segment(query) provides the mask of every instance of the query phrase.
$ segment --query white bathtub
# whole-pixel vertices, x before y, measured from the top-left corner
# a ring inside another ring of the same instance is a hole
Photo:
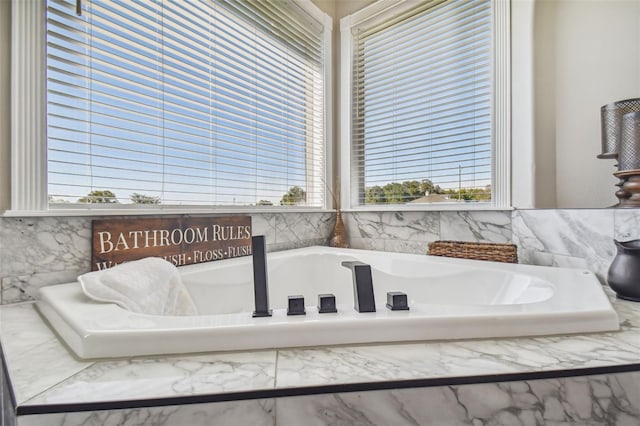
[[[197,303],[200,315],[188,317],[165,317],[131,313],[113,304],[95,303],[84,296],[77,282],[42,288],[38,308],[68,345],[81,358],[116,357],[144,355],[382,342],[526,336],[607,331],[619,329],[618,318],[596,277],[590,272],[580,270],[494,263],[427,256],[322,247],[311,247],[268,254],[270,304],[273,311],[273,317],[254,318],[251,256],[180,268],[183,280]],[[343,260],[358,260],[371,265],[377,313],[357,313],[353,307],[352,272],[340,265]],[[410,311],[392,311],[386,308],[386,292],[401,291],[407,294]],[[317,296],[324,293],[334,293],[338,307],[338,313],[317,313]],[[306,316],[286,316],[288,295],[304,295]]]

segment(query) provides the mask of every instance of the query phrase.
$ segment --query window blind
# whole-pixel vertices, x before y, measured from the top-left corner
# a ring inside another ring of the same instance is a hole
[[[393,18],[378,21],[370,28],[363,24],[353,29],[352,156],[351,180],[356,192],[357,204],[392,204],[414,202],[491,201],[492,135],[492,6],[490,0],[424,1],[420,6]]]
[[[291,204],[320,207],[324,201],[324,64],[323,25],[292,1],[238,0],[84,0],[81,17],[75,14],[75,0],[47,0],[47,103],[48,191],[50,204],[87,203],[238,206]]]

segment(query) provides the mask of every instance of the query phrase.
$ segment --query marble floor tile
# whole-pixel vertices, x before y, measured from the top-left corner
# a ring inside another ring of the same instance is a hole
[[[35,310],[34,303],[17,304],[0,307],[0,324],[12,324],[11,328],[2,326],[2,343],[5,359],[10,369],[14,395],[18,404],[23,403],[63,380],[90,366],[92,362],[86,362],[75,359],[52,332]]]
[[[161,426],[237,426],[241,425],[262,426],[273,426],[275,422],[274,402],[270,399],[239,401],[172,406],[81,412],[19,416],[17,426]]]
[[[379,426],[388,425],[400,426],[431,425],[458,426],[481,425],[504,426],[573,425],[613,425],[630,426],[640,424],[640,373],[575,377],[568,378],[479,384],[331,394],[284,398],[276,400],[277,426],[291,426],[304,424],[309,426],[346,425]]]
[[[138,358],[97,362],[84,370],[65,380],[30,400],[28,404],[72,403],[79,400],[90,402],[171,397],[272,389],[275,382],[275,373],[276,351],[271,351],[246,352],[151,358]]]

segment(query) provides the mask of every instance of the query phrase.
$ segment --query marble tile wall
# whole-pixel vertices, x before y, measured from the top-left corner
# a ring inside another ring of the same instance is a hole
[[[310,426],[339,425],[446,425],[451,426],[464,425],[523,426],[576,424],[587,425],[640,425],[640,373],[630,373],[542,380],[404,389],[387,391],[358,392],[283,398],[276,401],[276,425],[281,426],[304,424]]]
[[[366,212],[344,213],[345,224],[351,246],[356,248],[413,253],[426,253],[428,242],[438,240],[452,240],[501,243],[512,242],[518,246],[520,262],[535,265],[587,268],[594,271],[603,282],[615,253],[614,239],[625,240],[640,239],[640,209],[550,209],[544,210],[430,212]]]
[[[311,425],[347,424],[358,425],[444,423],[449,425],[488,424],[496,425],[579,424],[640,425],[640,372],[608,375],[498,383],[333,394],[176,406],[21,416],[16,419],[3,407],[4,425],[49,425],[156,424],[161,425],[208,424],[215,418],[217,424],[295,425],[303,423]],[[345,213],[344,218],[351,245],[358,248],[417,253],[425,253],[428,242],[439,239],[517,243],[521,262],[546,265],[588,267],[603,277],[615,252],[613,239],[628,240],[640,238],[640,210],[517,210],[515,211]],[[90,219],[68,217],[44,218],[0,218],[0,275],[2,279],[4,304],[36,298],[38,287],[72,279],[89,268]],[[327,213],[312,214],[266,214],[253,216],[254,233],[266,234],[271,251],[316,244],[325,244],[333,225],[334,215]]]
[[[38,289],[43,286],[74,281],[78,275],[90,270],[91,237],[91,218],[83,217],[48,217],[18,218],[0,217],[0,299],[2,304],[16,303],[37,298]],[[253,235],[266,235],[269,252],[313,245],[326,245],[335,220],[335,215],[329,212],[320,213],[269,213],[252,215]]]
[[[49,414],[18,416],[16,426],[102,426],[107,425],[130,426],[148,425],[161,426],[209,426],[213,424],[223,426],[249,425],[256,426],[274,426],[274,401],[270,399],[258,400],[238,401],[157,407],[146,407],[142,408]]]
[[[360,212],[342,213],[350,244],[354,248],[411,253],[426,253],[428,243],[437,240],[453,240],[506,243],[512,240],[511,211],[447,211],[437,212]]]
[[[428,242],[438,240],[453,240],[502,243],[512,242],[518,245],[520,262],[539,265],[590,268],[604,281],[609,265],[615,254],[614,238],[621,240],[640,239],[640,209],[551,209],[547,210],[482,211],[404,212],[344,212],[343,217],[351,246],[355,248],[411,253],[426,253]],[[1,300],[4,304],[36,299],[41,286],[73,281],[80,274],[89,270],[91,217],[41,217],[37,218],[0,218],[0,265]],[[266,235],[270,252],[305,246],[327,244],[336,215],[329,213],[266,213],[252,215],[254,233]]]
[[[514,210],[512,218],[513,242],[518,245],[521,262],[540,265],[585,268],[593,270],[604,283],[608,268],[615,254],[614,237],[622,238],[622,234],[626,234],[628,239],[635,231],[628,229],[626,217],[634,217],[638,213],[634,211],[623,212],[611,209],[570,209],[565,210]]]
[[[617,374],[451,386],[444,386],[316,395],[189,405],[19,416],[16,425],[21,426],[97,426],[107,424],[128,425],[151,424],[160,426],[207,425],[250,425],[298,426],[351,425],[355,426],[436,424],[449,426],[466,425],[522,426],[575,424],[630,426],[640,424],[640,373]]]
[[[4,373],[4,370],[2,364],[4,360],[0,359],[0,425],[7,426],[15,426],[15,417],[12,403],[9,391],[7,379]]]

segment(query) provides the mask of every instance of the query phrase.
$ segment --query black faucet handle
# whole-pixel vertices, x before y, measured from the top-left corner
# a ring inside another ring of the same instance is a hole
[[[360,261],[343,261],[340,265],[352,270],[353,278],[354,300],[354,309],[359,312],[376,312],[371,269],[370,265]]]
[[[265,237],[261,235],[252,237],[252,253],[253,275],[255,310],[252,317],[268,317],[272,315],[271,309],[269,309],[268,290],[268,280],[266,254],[266,244]]]

